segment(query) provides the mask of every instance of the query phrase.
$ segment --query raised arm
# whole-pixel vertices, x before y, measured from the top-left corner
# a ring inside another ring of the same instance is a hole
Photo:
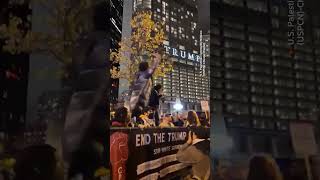
[[[153,54],[154,60],[154,61],[150,68],[149,67],[148,72],[151,76],[152,75],[158,66],[159,66],[161,58],[161,55],[157,53],[155,53]]]

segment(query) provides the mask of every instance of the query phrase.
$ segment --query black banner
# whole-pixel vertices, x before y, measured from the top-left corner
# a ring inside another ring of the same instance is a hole
[[[154,128],[142,129],[134,128],[132,129],[112,129],[112,133],[111,137],[117,134],[121,133],[127,135],[128,151],[128,156],[126,164],[126,174],[127,179],[139,179],[143,180],[158,179],[167,179],[172,178],[173,175],[186,174],[185,172],[188,172],[189,167],[177,161],[176,154],[181,146],[187,141],[188,135],[188,128]],[[109,155],[112,156],[112,153]]]

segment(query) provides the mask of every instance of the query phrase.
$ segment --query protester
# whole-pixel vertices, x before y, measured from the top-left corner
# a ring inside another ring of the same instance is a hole
[[[143,107],[139,106],[137,107],[131,111],[131,118],[140,118],[138,117],[142,114],[143,108]]]
[[[173,124],[177,127],[183,127],[184,126],[184,122],[178,113],[174,116],[173,117]]]
[[[130,103],[129,101],[130,106],[130,110],[133,111],[137,109],[138,108],[144,108],[148,105],[151,92],[152,85],[152,81],[151,78],[155,70],[159,64],[160,62],[161,56],[158,54],[153,54],[154,60],[151,68],[148,63],[148,62],[144,61],[139,64],[139,72],[137,73],[135,78],[130,88],[131,90]]]
[[[191,165],[192,167],[189,177],[189,178],[193,179],[204,180],[208,180],[211,174],[211,161],[209,156],[210,150],[210,141],[207,139],[211,136],[207,133],[203,127],[194,127],[190,129],[187,142],[180,148],[176,156],[178,161],[187,165]]]
[[[139,117],[139,123],[138,121],[139,127],[143,127],[142,128],[155,126],[155,122],[154,124],[153,120],[149,119],[150,109],[148,108],[144,108],[144,110],[143,110],[141,115]]]
[[[185,126],[188,127],[201,126],[201,124],[197,114],[195,111],[189,111],[187,117],[187,121]]]
[[[129,121],[129,113],[127,108],[125,107],[121,107],[116,110],[114,119],[112,121],[112,127],[126,127],[126,125]]]
[[[273,158],[266,155],[256,155],[250,160],[249,167],[249,171],[248,175],[247,180],[283,180],[280,170]]]
[[[155,124],[158,126],[160,122],[158,121],[160,120],[159,117],[159,111],[160,99],[162,96],[162,85],[160,84],[158,84],[152,89],[149,101],[149,106],[154,110],[154,114]]]
[[[110,155],[111,173],[111,178],[109,179],[125,180],[126,178],[125,174],[121,174],[121,172],[125,172],[126,170],[126,162],[128,158],[129,154],[128,145],[128,134],[124,132],[118,131],[110,133],[110,153],[107,155]],[[126,127],[126,122],[129,122],[126,120],[129,120],[128,109],[124,107],[122,107],[117,110],[115,114],[115,118],[113,122],[113,127]],[[128,123],[132,123],[134,122],[130,122]]]
[[[162,121],[159,126],[160,127],[162,128],[175,127],[173,123],[172,124],[172,119],[170,114],[166,114],[162,119]]]
[[[206,113],[201,113],[199,116],[199,118],[201,126],[206,127],[210,127],[209,120],[207,117]]]

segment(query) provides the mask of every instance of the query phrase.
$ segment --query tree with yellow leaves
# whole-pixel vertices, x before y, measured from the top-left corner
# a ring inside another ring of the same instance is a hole
[[[172,62],[165,53],[163,46],[163,42],[165,41],[165,36],[162,23],[156,22],[152,19],[152,13],[148,11],[143,11],[135,14],[131,22],[132,34],[130,38],[122,40],[119,44],[120,48],[116,49],[111,52],[111,61],[115,64],[120,66],[120,68],[115,66],[111,68],[111,77],[116,79],[118,78],[127,80],[131,84],[136,74],[138,71],[138,67],[141,62],[146,61],[153,64],[153,60],[152,56],[155,52],[162,56],[160,64],[156,70],[153,75],[154,78],[161,77],[168,73],[172,71]]]
[[[77,74],[82,81],[84,76],[92,78],[84,83],[81,81],[81,87],[86,86],[85,90],[80,88],[72,88],[77,90],[67,95],[64,99],[63,105],[63,109],[67,109],[66,115],[60,120],[64,122],[50,121],[48,129],[54,131],[55,137],[54,145],[58,145],[56,148],[63,151],[64,160],[70,164],[70,169],[77,169],[75,161],[84,166],[86,165],[80,157],[75,158],[78,154],[73,152],[82,152],[82,148],[87,147],[84,143],[95,142],[97,137],[90,134],[96,133],[99,127],[103,133],[108,131],[107,123],[103,124],[104,118],[100,118],[101,115],[96,116],[96,112],[95,107],[100,107],[101,99],[106,99],[106,85],[108,83],[107,76],[104,80],[103,72],[109,72],[109,68],[107,68],[108,52],[105,38],[107,33],[103,30],[99,29],[95,29],[99,24],[99,18],[96,13],[108,13],[108,1],[94,0],[10,0],[10,6],[14,7],[22,5],[25,7],[30,4],[33,13],[40,11],[43,12],[32,16],[36,19],[33,23],[38,22],[38,19],[43,17],[43,22],[44,28],[39,27],[40,30],[44,29],[44,31],[37,31],[31,27],[31,18],[31,14],[27,20],[11,13],[9,20],[6,24],[0,24],[0,39],[6,41],[2,49],[12,54],[29,53],[44,53],[52,56],[63,65],[64,70],[61,74],[64,78],[68,78],[69,73],[68,68],[71,67],[82,72]],[[79,80],[71,82],[74,87],[80,85]],[[97,80],[99,88],[91,81]],[[98,172],[98,175],[104,174],[104,170]],[[107,18],[109,14],[104,14],[103,19]],[[77,116],[77,114],[89,114],[82,116]],[[61,143],[62,138],[67,143]],[[82,125],[75,127],[71,124]],[[92,98],[87,102],[89,96]],[[78,104],[87,104],[83,106]],[[64,130],[62,134],[60,129]],[[55,142],[60,142],[59,144],[55,144]]]
[[[93,25],[91,17],[95,5],[102,1],[83,0],[9,0],[9,7],[26,6],[29,4],[31,8],[36,7],[43,10],[46,14],[42,17],[37,17],[46,27],[50,31],[46,32],[37,32],[31,29],[31,15],[28,16],[28,20],[24,20],[20,17],[12,14],[11,13],[7,24],[0,24],[0,39],[4,39],[5,43],[2,48],[3,50],[12,54],[29,53],[37,53],[42,52],[47,53],[66,66],[70,65],[72,61],[72,57],[78,40],[85,34],[91,31]]]

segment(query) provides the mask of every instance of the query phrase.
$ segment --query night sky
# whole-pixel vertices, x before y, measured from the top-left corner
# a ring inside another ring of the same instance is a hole
[[[199,18],[200,28],[203,29],[203,32],[206,32],[210,30],[210,0],[198,0],[199,14]]]

